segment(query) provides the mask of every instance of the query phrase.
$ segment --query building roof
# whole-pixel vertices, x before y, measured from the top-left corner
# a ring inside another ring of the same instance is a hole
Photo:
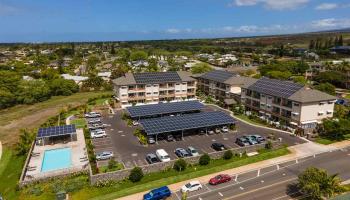
[[[114,84],[119,85],[125,85],[144,84],[156,84],[170,82],[195,81],[193,80],[196,80],[192,78],[190,73],[181,71],[177,71],[179,72],[155,72],[135,73],[127,73],[123,76],[113,80]]]
[[[229,115],[223,112],[219,111],[213,112],[203,112],[192,114],[187,114],[179,116],[171,116],[159,118],[156,118],[140,120],[140,123],[143,127],[147,135],[154,135],[164,133],[194,129],[210,127],[227,125],[235,123],[235,120]]]
[[[126,108],[128,112],[132,118],[143,117],[159,115],[177,113],[194,111],[198,111],[204,108],[204,105],[198,101],[180,101],[182,102],[162,103],[145,105],[128,107]]]
[[[74,124],[72,125],[67,125],[51,127],[44,128],[40,128],[38,131],[37,138],[51,137],[67,135],[76,134],[76,128]]]
[[[237,75],[231,72],[219,70],[212,70],[200,76],[200,78],[206,79],[218,82],[223,83],[230,78]]]
[[[249,77],[235,76],[234,76],[230,78],[225,81],[224,83],[231,85],[236,85],[248,87],[256,82],[258,79],[253,78]]]
[[[327,101],[331,100],[335,100],[337,99],[336,97],[320,91],[319,90],[311,89],[305,87],[292,94],[288,99],[290,100],[299,102],[303,103],[312,102]]]
[[[284,98],[288,98],[289,97],[299,90],[304,87],[303,85],[288,81],[284,81],[275,79],[271,79],[264,77],[262,77],[262,78],[258,80],[253,84],[248,87],[246,87],[250,90],[265,94]]]

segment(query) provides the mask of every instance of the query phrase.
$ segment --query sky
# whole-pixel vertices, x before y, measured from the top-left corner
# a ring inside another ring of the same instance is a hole
[[[350,0],[0,0],[0,42],[54,42],[77,41],[114,41],[137,40],[170,39],[202,38],[232,37],[295,33],[350,28]]]

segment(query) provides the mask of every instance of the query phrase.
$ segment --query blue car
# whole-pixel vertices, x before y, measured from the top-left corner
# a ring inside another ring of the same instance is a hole
[[[166,186],[165,186],[152,190],[148,193],[144,195],[143,199],[146,200],[159,200],[164,199],[171,196],[171,192],[169,188]]]

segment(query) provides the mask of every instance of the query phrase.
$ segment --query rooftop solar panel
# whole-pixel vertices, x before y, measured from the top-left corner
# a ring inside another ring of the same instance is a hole
[[[257,92],[279,97],[286,98],[290,97],[293,94],[302,88],[303,88],[303,85],[287,81],[283,81],[274,79],[270,79],[265,77],[263,77],[250,86],[249,85],[248,89],[253,91],[257,91]]]
[[[167,133],[177,131],[209,127],[227,125],[235,123],[234,119],[226,113],[218,111],[213,112],[203,112],[194,114],[190,114],[179,116],[156,118],[140,120],[140,122],[144,129],[147,135],[154,135],[162,133]]]
[[[230,72],[219,70],[215,70],[208,72],[202,75],[201,78],[207,79],[218,82],[222,83],[226,81],[228,79],[234,76],[235,76],[235,74]]]
[[[56,136],[67,135],[75,133],[76,131],[75,125],[66,125],[62,126],[50,127],[44,128],[40,128],[38,131],[37,138],[47,137]]]
[[[183,101],[181,102],[166,103],[162,103],[147,105],[137,106],[127,107],[127,110],[131,117],[133,118],[150,116],[166,114],[175,113],[180,113],[185,112],[196,111],[200,110],[204,108],[203,104],[197,101]]]
[[[147,72],[145,73],[136,73],[134,74],[134,78],[137,84],[152,84],[168,82],[180,82],[182,81],[180,77],[177,72]]]

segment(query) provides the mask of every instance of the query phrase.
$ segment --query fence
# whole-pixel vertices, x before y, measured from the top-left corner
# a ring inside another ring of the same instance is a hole
[[[90,171],[90,182],[93,186],[94,185],[98,184],[99,182],[112,181],[120,181],[127,178],[129,175],[132,168],[129,168],[125,169],[113,172],[109,172],[100,174],[92,174],[91,168]],[[147,174],[166,170],[173,167],[173,166],[176,161],[177,160],[172,160],[168,162],[163,162],[147,165],[139,166],[142,170],[144,174]],[[238,148],[229,149],[235,154],[246,153],[257,151],[257,150],[265,148],[265,144],[259,144],[257,145],[250,146]],[[219,151],[217,152],[213,152],[208,154],[211,158],[212,159],[217,159],[222,158],[222,157],[225,152],[226,151]],[[198,164],[200,156],[196,156],[198,157],[194,157],[184,158],[188,164]],[[280,148],[282,144],[280,141],[275,141],[273,142],[272,143],[272,148],[275,149]]]

